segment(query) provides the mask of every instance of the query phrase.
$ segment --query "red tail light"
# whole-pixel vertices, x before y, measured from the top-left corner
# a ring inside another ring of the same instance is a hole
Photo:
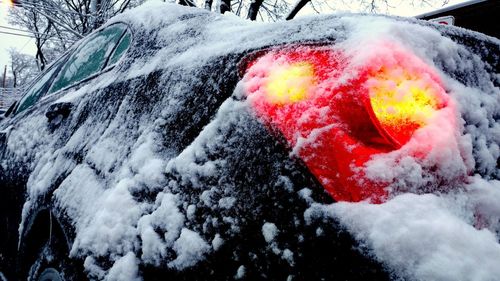
[[[413,133],[419,128],[427,124],[435,111],[446,105],[446,95],[440,84],[437,74],[417,57],[400,49],[393,52],[387,58],[381,57],[367,61],[362,66],[352,67],[350,59],[340,51],[329,47],[311,47],[306,46],[270,51],[249,64],[243,80],[245,84],[247,96],[257,115],[268,125],[283,134],[295,154],[299,156],[336,201],[357,201],[369,199],[375,202],[382,202],[388,195],[385,188],[389,183],[369,181],[364,175],[363,168],[365,164],[373,155],[397,149],[409,141]]]

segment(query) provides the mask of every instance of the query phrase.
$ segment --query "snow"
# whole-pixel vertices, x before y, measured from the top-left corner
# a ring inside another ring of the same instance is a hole
[[[174,267],[178,269],[183,269],[191,266],[195,264],[200,260],[202,260],[205,253],[209,251],[210,247],[206,241],[201,238],[199,234],[189,229],[183,228],[179,237],[174,243],[173,248],[177,255],[176,259],[169,263],[169,266]]]
[[[282,258],[285,260],[291,265],[293,266],[294,262],[293,253],[291,250],[287,249],[286,249],[283,251]]]
[[[181,212],[177,208],[178,201],[174,194],[166,194],[160,193],[157,199],[159,207],[150,214],[143,216],[139,222],[139,225],[143,242],[143,259],[152,263],[159,264],[162,259],[165,256],[166,246],[173,247],[175,240],[179,237],[185,219]],[[162,229],[166,232],[161,239],[153,229]]]
[[[229,98],[218,96],[223,79],[216,76],[199,77],[200,67],[226,53],[243,54],[255,48],[291,42],[316,42],[320,38],[336,38],[336,45],[350,56],[353,68],[377,57],[386,57],[392,51],[380,46],[383,40],[396,42],[436,70],[450,99],[451,106],[440,111],[431,124],[417,131],[413,138],[400,149],[373,157],[363,169],[370,179],[391,182],[389,200],[381,205],[366,202],[322,204],[313,199],[311,186],[296,186],[288,176],[278,175],[278,184],[287,195],[296,193],[308,206],[303,215],[307,223],[318,217],[336,218],[371,255],[399,278],[406,280],[496,280],[500,274],[500,186],[497,162],[500,155],[500,92],[498,85],[500,79],[476,53],[444,36],[437,30],[408,21],[396,21],[387,17],[348,15],[317,18],[309,17],[276,24],[254,24],[235,18],[151,1],[138,8],[118,16],[110,22],[127,22],[134,29],[143,31],[133,44],[145,41],[159,45],[149,49],[134,45],[116,68],[77,90],[55,95],[54,100],[74,102],[74,118],[63,121],[68,130],[51,130],[42,116],[44,107],[38,108],[39,116],[31,116],[11,130],[7,145],[12,161],[30,162],[26,201],[23,210],[23,224],[31,213],[53,191],[53,203],[58,215],[70,217],[76,233],[70,255],[84,259],[85,271],[95,280],[141,280],[139,265],[144,264],[185,271],[225,246],[228,238],[242,235],[241,226],[248,218],[237,217],[238,210],[247,206],[231,185],[236,179],[224,172],[233,169],[222,157],[215,157],[206,152],[227,153],[219,146],[237,146],[227,136],[250,130],[237,127],[251,111],[240,81]],[[279,221],[269,218],[259,230],[266,249],[292,267],[301,253],[279,242],[284,235]],[[160,69],[169,69],[169,74],[155,80],[160,91],[149,97],[144,80],[146,75]],[[107,93],[103,88],[132,78],[131,85]],[[206,96],[190,99],[201,84],[219,103]],[[246,277],[247,265],[242,264],[232,273],[236,279]],[[84,119],[89,110],[85,105],[101,109],[98,115]],[[357,73],[348,71],[339,81],[347,83]],[[325,227],[317,227],[318,236],[326,234]],[[207,110],[215,103],[219,109],[211,114]],[[105,108],[99,107],[103,100],[112,100]],[[301,143],[312,141],[316,137],[311,133],[311,139],[303,137]],[[195,112],[192,106],[198,102],[204,105]],[[412,156],[425,150],[423,158]],[[191,124],[198,122],[204,125],[199,128]],[[263,188],[249,185],[248,190]],[[206,68],[207,73],[220,71]],[[267,154],[264,147],[259,155]]]
[[[109,270],[109,274],[105,277],[107,281],[118,281],[123,280],[138,281],[143,279],[138,275],[138,260],[132,252],[129,252],[114,263],[113,267]]]
[[[271,243],[276,237],[279,231],[274,223],[266,222],[262,227],[262,235],[263,235],[265,240],[267,243]]]
[[[235,279],[241,279],[245,277],[245,265],[244,267],[243,265],[239,267],[235,276]]]
[[[216,234],[213,240],[212,241],[212,248],[216,251],[223,245],[224,241],[219,234]]]
[[[369,248],[373,250],[377,258],[388,265],[399,276],[404,276],[413,280],[495,280],[500,273],[498,262],[500,258],[500,247],[497,236],[488,229],[474,229],[471,213],[462,213],[466,209],[471,208],[465,194],[457,195],[457,198],[444,197],[431,194],[418,195],[407,193],[398,196],[384,204],[379,205],[363,203],[339,203],[328,206],[312,206],[305,216],[312,216],[318,214],[337,217],[357,239],[364,242]],[[473,184],[470,188],[480,188]]]

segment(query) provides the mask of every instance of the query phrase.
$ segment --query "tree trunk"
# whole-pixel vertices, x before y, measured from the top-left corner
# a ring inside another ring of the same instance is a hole
[[[96,3],[101,1],[99,0],[91,0],[90,5],[90,13],[95,16],[97,13],[97,6],[98,4]]]
[[[6,76],[7,69],[7,65],[5,65],[3,73],[2,86],[2,88],[5,88]]]
[[[17,73],[15,72],[13,72],[13,88],[16,88],[17,86]]]
[[[11,62],[11,69],[13,80],[13,86],[11,87],[16,88],[17,86],[17,71],[15,67],[14,68],[14,64],[15,63]]]
[[[309,2],[311,1],[309,0],[298,0],[298,1],[288,15],[287,14],[286,20],[290,20],[294,18],[299,11]]]
[[[45,69],[46,64],[46,60],[40,46],[37,43],[37,50],[35,58],[39,64],[39,68],[41,72],[42,71]]]
[[[253,21],[255,21],[258,14],[260,8],[263,2],[263,0],[252,0],[251,4],[250,5],[247,18]]]
[[[221,0],[220,11],[221,14],[224,14],[226,12],[230,12],[231,10],[231,0]]]
[[[210,11],[212,7],[213,0],[205,0],[205,7],[204,7],[205,9]]]
[[[96,30],[97,29],[105,23],[106,19],[104,4],[104,0],[91,0],[91,4],[90,7],[91,13],[94,17],[94,19],[91,26],[92,30]]]

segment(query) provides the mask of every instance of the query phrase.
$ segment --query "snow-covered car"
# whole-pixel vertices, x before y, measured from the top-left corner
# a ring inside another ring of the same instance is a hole
[[[41,74],[0,124],[0,279],[15,280],[262,280],[497,280],[500,275],[500,192],[499,173],[500,113],[499,40],[476,32],[409,19],[350,14],[300,18],[289,22],[258,24],[201,10],[153,1],[111,19],[105,26],[84,39]]]

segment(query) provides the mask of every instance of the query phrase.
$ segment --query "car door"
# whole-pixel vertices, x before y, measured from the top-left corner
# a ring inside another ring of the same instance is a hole
[[[27,185],[36,189],[41,182],[34,179],[30,180],[31,173],[36,167],[33,163],[37,160],[47,161],[54,153],[70,136],[69,126],[70,113],[76,103],[57,101],[62,97],[70,95],[79,89],[86,83],[90,83],[115,67],[131,45],[132,35],[127,25],[118,23],[105,28],[91,35],[69,51],[49,67],[46,71],[36,78],[22,97],[12,108],[7,117],[0,126],[0,190],[5,195],[0,198],[0,258],[0,271],[9,276],[14,267],[16,249],[18,244],[18,230],[22,207],[26,198],[26,193],[33,193],[33,189],[26,189]],[[42,181],[52,186],[56,186],[60,179],[73,167],[77,153],[67,153],[57,161],[66,162],[65,169],[57,170],[47,166],[43,169],[50,169],[43,172],[47,177],[48,181]]]

